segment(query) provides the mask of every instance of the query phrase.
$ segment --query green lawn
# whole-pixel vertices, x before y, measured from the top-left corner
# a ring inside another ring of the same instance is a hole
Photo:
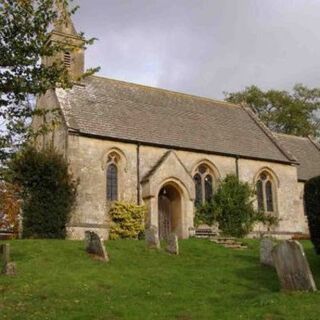
[[[90,319],[140,319],[162,319],[192,320],[209,319],[263,319],[267,320],[294,319],[320,319],[320,293],[298,293],[290,294],[280,293],[277,277],[274,270],[259,265],[258,241],[248,241],[250,249],[243,251],[225,249],[206,240],[191,239],[180,241],[181,256],[171,256],[163,251],[158,252],[146,249],[143,241],[112,241],[105,243],[111,259],[109,265],[93,260],[84,253],[82,242],[44,240],[11,241],[12,257],[17,262],[18,276],[13,278],[0,276],[0,319]],[[305,242],[306,251],[317,282],[320,288],[320,257],[314,256],[310,242]]]

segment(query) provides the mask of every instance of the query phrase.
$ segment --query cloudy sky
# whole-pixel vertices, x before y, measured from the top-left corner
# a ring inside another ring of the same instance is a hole
[[[223,91],[231,92],[240,90],[249,85],[255,84],[263,88],[289,89],[296,83],[302,83],[314,87],[320,87],[320,0],[76,0],[81,6],[74,19],[78,31],[84,31],[88,37],[96,37],[100,39],[87,51],[86,58],[87,67],[101,66],[100,75],[112,78],[214,98],[223,98]]]

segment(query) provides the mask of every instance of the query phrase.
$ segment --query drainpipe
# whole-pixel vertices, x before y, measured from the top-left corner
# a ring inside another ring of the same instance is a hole
[[[141,204],[140,195],[140,143],[138,143],[137,146],[137,160],[136,164],[137,170],[137,204],[139,205]]]
[[[235,160],[236,168],[236,175],[239,181],[239,161],[240,157],[241,156],[237,155]]]

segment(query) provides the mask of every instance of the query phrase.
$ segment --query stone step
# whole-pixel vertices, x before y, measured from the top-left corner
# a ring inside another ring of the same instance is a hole
[[[233,240],[222,240],[216,239],[212,239],[209,241],[219,244],[223,244],[221,245],[226,244],[230,244],[237,243]]]
[[[222,245],[226,248],[237,249],[247,249],[247,246],[239,243],[236,243],[232,244],[226,244]]]
[[[209,228],[207,229],[196,229],[195,233],[195,237],[198,238],[208,238],[217,237],[218,233]]]
[[[217,237],[209,240],[212,242],[225,247],[225,248],[240,249],[246,249],[247,247],[246,245],[236,240],[236,238],[232,237]]]

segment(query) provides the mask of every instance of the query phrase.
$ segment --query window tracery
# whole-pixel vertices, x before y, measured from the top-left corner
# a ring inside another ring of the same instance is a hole
[[[207,202],[211,200],[213,196],[214,182],[213,175],[209,167],[205,164],[200,164],[197,168],[193,177],[193,178],[195,185],[195,195],[196,193],[195,201],[195,205],[198,206]]]
[[[275,211],[275,185],[274,181],[272,177],[267,171],[263,171],[259,176],[257,181],[256,184],[256,189],[258,208],[260,211],[269,212],[271,213]]]

